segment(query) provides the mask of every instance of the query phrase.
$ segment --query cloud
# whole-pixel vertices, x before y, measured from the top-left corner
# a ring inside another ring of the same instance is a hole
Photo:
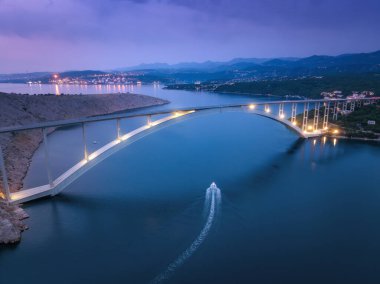
[[[380,20],[376,14],[380,9],[380,2],[376,0],[347,1],[310,0],[161,0],[0,0],[0,72],[15,71],[21,68],[32,70],[87,68],[108,68],[154,61],[171,62],[193,60],[220,60],[244,56],[300,56],[316,53],[337,53],[376,49],[380,47],[380,39],[377,35],[380,24]]]

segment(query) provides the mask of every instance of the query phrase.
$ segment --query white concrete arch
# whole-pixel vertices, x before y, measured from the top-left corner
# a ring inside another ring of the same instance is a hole
[[[12,193],[10,202],[15,203],[21,203],[47,196],[52,196],[57,194],[82,175],[96,165],[123,148],[139,140],[144,137],[161,129],[177,123],[181,121],[202,115],[223,112],[245,112],[265,117],[276,121],[284,125],[293,131],[299,136],[303,138],[307,138],[321,135],[317,133],[312,133],[308,134],[303,132],[299,127],[293,124],[287,119],[276,116],[268,112],[252,109],[248,106],[239,106],[233,107],[229,106],[227,107],[217,107],[193,110],[179,111],[140,127],[110,142],[89,155],[87,159],[82,160],[53,181],[52,185],[49,184]]]

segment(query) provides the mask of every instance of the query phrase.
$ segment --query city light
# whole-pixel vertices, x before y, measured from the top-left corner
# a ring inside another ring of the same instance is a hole
[[[291,123],[295,126],[298,124],[296,123],[298,122],[294,121]]]
[[[284,119],[286,117],[284,116],[286,115],[282,114],[280,115],[280,119]]]
[[[250,107],[248,108],[252,110],[255,109],[256,106],[253,104],[251,104],[247,107]]]
[[[265,112],[268,113],[270,113],[270,110],[268,106],[266,109],[265,107]]]
[[[307,128],[309,130],[313,130],[313,127],[309,125]]]
[[[336,129],[332,132],[335,134],[339,134],[339,130],[337,129]]]

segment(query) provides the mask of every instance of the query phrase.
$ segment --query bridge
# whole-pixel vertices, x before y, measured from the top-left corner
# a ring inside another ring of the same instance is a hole
[[[328,132],[331,121],[337,120],[339,115],[345,115],[364,105],[376,103],[380,97],[371,98],[316,100],[296,100],[257,102],[250,104],[243,104],[212,106],[180,109],[155,112],[131,114],[127,113],[99,116],[68,120],[46,122],[24,126],[9,127],[0,129],[0,134],[11,133],[40,129],[43,135],[42,147],[44,148],[46,172],[48,179],[48,184],[32,188],[24,188],[15,192],[11,192],[5,164],[3,151],[0,146],[0,166],[3,194],[6,201],[10,203],[21,203],[47,196],[53,196],[59,193],[71,183],[91,168],[119,150],[151,133],[173,124],[195,116],[213,113],[233,111],[241,111],[269,118],[286,126],[301,138],[309,138],[324,135]],[[83,159],[54,180],[51,171],[48,144],[48,129],[53,129],[69,126],[82,127]],[[115,121],[115,139],[91,153],[88,151],[86,135],[86,124],[103,121]],[[120,125],[120,121],[138,117],[146,118],[145,124],[123,135]]]

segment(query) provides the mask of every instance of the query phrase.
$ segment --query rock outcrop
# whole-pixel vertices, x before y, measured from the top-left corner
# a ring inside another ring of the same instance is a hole
[[[29,228],[21,221],[29,217],[26,213],[21,207],[14,205],[7,205],[6,203],[0,202],[0,244],[10,244],[19,242],[21,238],[21,232]]]

